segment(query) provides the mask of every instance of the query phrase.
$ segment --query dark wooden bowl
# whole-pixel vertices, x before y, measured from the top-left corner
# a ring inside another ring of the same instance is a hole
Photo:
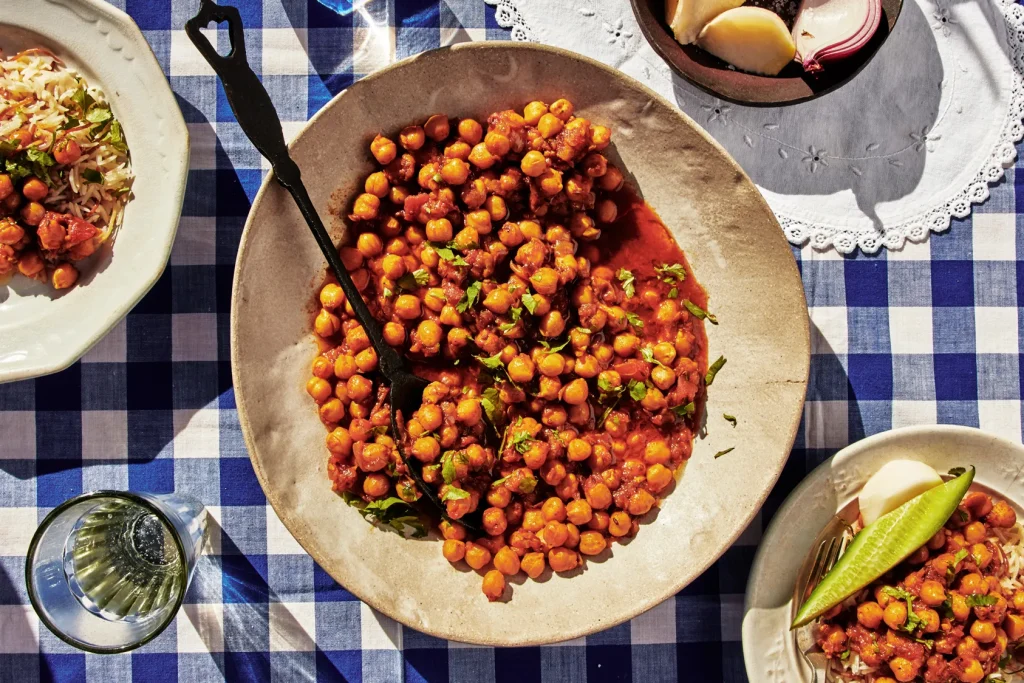
[[[679,75],[694,85],[719,98],[740,104],[754,106],[772,106],[794,104],[819,97],[839,87],[851,79],[867,64],[891,33],[902,8],[903,0],[882,0],[883,15],[878,29],[867,45],[850,57],[828,63],[819,75],[808,75],[797,62],[792,62],[775,77],[757,75],[733,69],[725,62],[693,45],[679,45],[664,19],[664,0],[631,0],[634,12],[642,31],[655,50]]]

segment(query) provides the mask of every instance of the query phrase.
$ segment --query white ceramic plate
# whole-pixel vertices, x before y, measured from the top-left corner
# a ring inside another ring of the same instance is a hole
[[[789,496],[774,517],[758,549],[747,585],[742,638],[747,675],[750,680],[774,683],[811,682],[811,672],[796,650],[789,629],[792,613],[792,598],[797,575],[814,539],[835,514],[854,500],[869,477],[885,463],[895,459],[920,460],[943,474],[953,467],[974,465],[977,470],[973,487],[985,488],[1019,508],[1019,502],[1024,500],[1024,446],[973,428],[947,425],[902,428],[882,433],[852,444],[816,468]]]
[[[179,220],[187,177],[189,148],[187,128],[170,87],[142,33],[128,16],[102,0],[4,0],[0,12],[0,46],[7,55],[32,46],[45,46],[93,84],[101,88],[124,129],[132,160],[134,198],[127,206],[123,222],[114,241],[84,263],[78,286],[64,292],[56,292],[48,285],[17,276],[9,283],[0,287],[0,382],[30,378],[62,370],[73,363],[125,316],[159,278],[167,262]]]
[[[435,113],[479,117],[537,99],[570,98],[581,116],[613,127],[612,149],[641,192],[675,234],[722,324],[708,327],[711,358],[724,354],[729,360],[710,391],[708,437],[698,442],[678,484],[627,545],[615,545],[610,559],[591,562],[577,575],[515,585],[510,602],[489,603],[481,592],[479,575],[445,562],[437,540],[407,540],[371,527],[331,489],[326,474],[325,431],[304,388],[316,350],[311,332],[311,305],[324,275],[324,260],[290,197],[269,175],[254,202],[240,243],[232,299],[232,369],[241,425],[257,475],[280,519],[317,562],[352,593],[392,618],[439,637],[492,645],[528,645],[569,639],[615,625],[657,604],[696,578],[735,540],[762,504],[788,456],[801,413],[809,364],[808,320],[801,282],[790,250],[774,217],[748,178],[712,139],[669,103],[611,68],[561,50],[526,43],[469,43],[416,56],[364,78],[329,103],[296,138],[291,148],[315,205],[326,221],[348,202],[373,166],[368,145],[378,131],[390,132]],[[722,418],[725,411],[740,419],[735,429]],[[714,453],[733,446],[736,450],[717,460]],[[344,235],[344,225],[334,225],[336,238]]]

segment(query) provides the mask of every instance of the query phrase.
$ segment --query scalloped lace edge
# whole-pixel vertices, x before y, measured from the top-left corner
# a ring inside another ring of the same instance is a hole
[[[989,199],[989,185],[999,182],[1017,158],[1016,145],[1024,136],[1024,7],[1012,0],[995,0],[1000,7],[1008,25],[1007,33],[1013,69],[1013,80],[1008,111],[1001,128],[997,145],[969,185],[920,218],[912,219],[887,228],[881,233],[860,232],[833,226],[810,224],[775,212],[788,240],[795,245],[808,244],[819,251],[834,248],[840,253],[849,254],[858,249],[866,253],[875,253],[882,247],[892,250],[900,250],[906,242],[922,242],[933,232],[943,232],[949,229],[953,218],[965,218],[970,214],[973,206]],[[501,27],[510,28],[514,41],[533,41],[533,35],[515,4],[515,0],[483,0],[496,8],[496,19]]]

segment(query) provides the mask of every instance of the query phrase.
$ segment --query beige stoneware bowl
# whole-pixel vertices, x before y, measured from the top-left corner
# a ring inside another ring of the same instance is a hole
[[[571,99],[582,116],[612,127],[614,152],[631,181],[671,228],[704,286],[721,324],[709,327],[710,355],[729,359],[710,391],[706,437],[697,441],[693,456],[671,494],[645,520],[637,537],[570,577],[555,576],[540,582],[514,580],[512,600],[490,604],[480,591],[480,576],[463,566],[459,571],[443,559],[437,539],[416,541],[374,529],[332,492],[326,473],[325,430],[304,388],[316,350],[311,331],[311,305],[326,266],[290,197],[269,176],[256,198],[242,236],[235,276],[231,317],[233,377],[241,425],[256,473],[272,505],[295,538],[329,574],[366,603],[404,624],[442,638],[496,646],[543,644],[582,636],[628,620],[682,589],[718,558],[756,514],[787,459],[802,411],[809,365],[808,317],[802,286],[791,251],[773,215],[749,179],[724,150],[690,120],[651,91],[607,67],[568,52],[540,46],[506,43],[473,43],[422,54],[366,77],[330,102],[311,121],[291,146],[312,198],[325,220],[333,210],[334,236],[343,240],[345,228],[335,214],[349,203],[373,165],[368,145],[377,132],[391,132],[436,112],[480,118],[497,109],[520,108],[530,100]],[[722,413],[736,415],[739,426],[729,426]],[[713,454],[731,446],[736,450],[718,459]]]

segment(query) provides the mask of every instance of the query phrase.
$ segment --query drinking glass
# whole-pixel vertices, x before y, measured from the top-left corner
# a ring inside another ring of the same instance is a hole
[[[359,9],[369,1],[367,0],[317,0],[323,5],[331,9],[340,15],[344,16],[353,12]]]
[[[196,567],[206,532],[207,512],[203,505],[181,495],[99,491],[69,499],[47,515],[32,538],[26,562],[26,583],[31,603],[42,622],[57,636],[76,648],[99,654],[123,652],[140,646],[156,637],[171,622],[178,611]]]

